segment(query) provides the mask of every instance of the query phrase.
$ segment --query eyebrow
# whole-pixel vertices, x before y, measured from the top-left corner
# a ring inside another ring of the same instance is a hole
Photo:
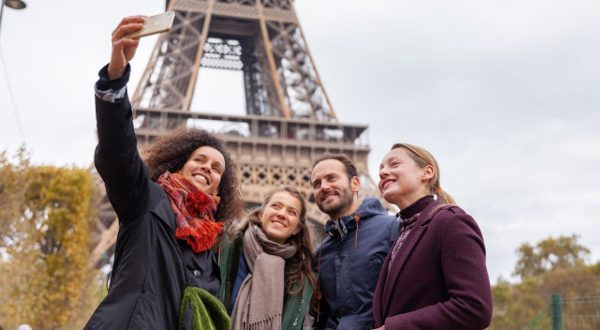
[[[295,207],[291,206],[287,206],[289,210],[295,211],[299,213],[299,210]]]
[[[200,156],[204,158],[209,158],[207,154],[201,153],[199,153],[198,156]],[[223,166],[225,165],[221,162],[222,161],[217,160],[217,163]]]
[[[388,163],[395,160],[402,160],[397,156],[391,156],[388,158],[384,160],[386,161],[381,162],[379,166],[380,169],[384,167],[386,163]]]

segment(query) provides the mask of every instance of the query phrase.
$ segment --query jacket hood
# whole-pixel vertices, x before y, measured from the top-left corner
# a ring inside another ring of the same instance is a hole
[[[338,219],[331,219],[326,222],[324,230],[331,236],[335,236],[338,233],[343,236],[356,227],[356,223],[363,220],[367,220],[378,215],[387,215],[387,211],[379,200],[375,198],[365,198],[357,210],[351,214]]]

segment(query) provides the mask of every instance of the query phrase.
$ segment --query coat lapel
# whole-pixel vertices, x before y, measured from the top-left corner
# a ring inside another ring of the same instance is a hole
[[[378,325],[377,320],[378,320],[383,324],[385,320],[385,316],[383,313],[387,306],[388,305],[383,303],[387,300],[384,300],[386,290],[386,281],[388,274],[390,262],[391,253],[388,253],[385,258],[381,269],[379,274],[377,283],[376,288],[374,293],[373,312],[376,323],[374,324]]]
[[[422,212],[411,231],[407,237],[394,259],[389,265],[387,271],[386,283],[383,291],[382,304],[383,314],[388,316],[389,308],[394,302],[393,296],[395,296],[397,283],[402,269],[405,264],[418,243],[426,232],[434,212],[438,203],[430,203]]]

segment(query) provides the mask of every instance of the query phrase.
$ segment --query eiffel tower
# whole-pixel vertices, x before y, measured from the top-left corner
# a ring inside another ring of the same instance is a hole
[[[326,153],[344,153],[354,160],[361,177],[363,195],[376,195],[376,188],[368,173],[367,162],[369,149],[366,131],[368,125],[340,123],[321,82],[291,0],[167,0],[167,9],[176,13],[173,29],[160,36],[132,99],[138,146],[140,150],[159,136],[181,126],[206,128],[205,123],[219,124],[215,132],[225,143],[238,167],[243,199],[248,206],[259,205],[268,191],[277,186],[285,184],[296,186],[306,196],[309,203],[308,217],[314,223],[322,223],[327,219],[315,205],[310,182],[310,173],[313,160]],[[246,115],[229,115],[190,111],[195,85],[202,68],[243,71]],[[115,242],[119,224],[105,195],[100,210],[100,235],[91,262],[96,265],[112,251]]]

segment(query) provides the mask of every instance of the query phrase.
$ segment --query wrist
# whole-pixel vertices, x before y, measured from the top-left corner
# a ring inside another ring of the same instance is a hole
[[[115,80],[120,78],[123,76],[125,69],[125,67],[121,68],[116,68],[110,64],[109,63],[107,71],[107,75],[109,80]]]

